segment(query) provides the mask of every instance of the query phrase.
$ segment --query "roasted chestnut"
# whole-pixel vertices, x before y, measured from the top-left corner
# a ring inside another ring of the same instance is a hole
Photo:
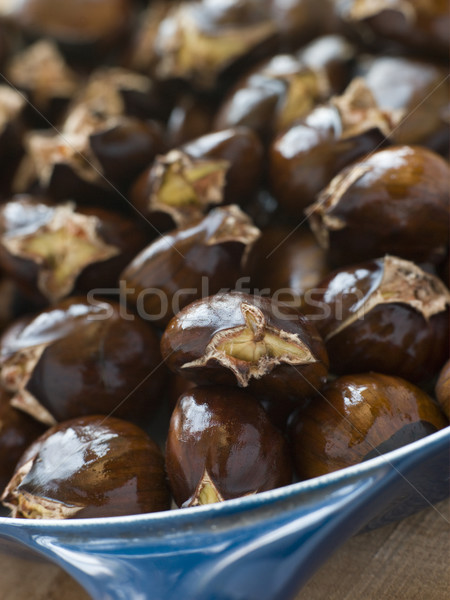
[[[208,134],[195,139],[177,149],[171,150],[167,155],[158,157],[155,162],[142,173],[135,183],[131,192],[131,199],[135,207],[153,223],[159,230],[166,231],[172,227],[188,225],[206,213],[210,206],[225,203],[245,204],[258,191],[262,169],[263,147],[256,135],[249,128],[239,127]]]
[[[25,451],[12,478],[1,497],[3,504],[11,509],[13,517],[41,519],[45,518],[56,519],[106,517],[137,514],[168,509],[170,505],[169,494],[165,478],[163,457],[157,445],[145,432],[135,425],[116,418],[95,415],[71,420],[52,427]]]
[[[326,253],[318,243],[314,235],[308,229],[300,229],[294,230],[290,227],[280,225],[269,227],[263,231],[261,236],[255,243],[249,253],[245,270],[250,278],[251,286],[255,293],[276,295],[277,300],[295,303],[300,308],[302,296],[309,290],[313,288],[329,273]]]
[[[155,323],[165,325],[182,308],[194,299],[234,287],[242,272],[241,266],[244,257],[261,232],[253,225],[249,217],[234,205],[214,209],[202,219],[189,226],[177,229],[154,241],[131,262],[121,275],[121,280],[125,283],[128,301],[135,306],[139,313]]]
[[[436,384],[436,397],[440,405],[449,419],[450,417],[450,360],[448,360],[441,370],[438,380]]]
[[[142,423],[148,422],[161,401],[161,392],[165,379],[165,370],[161,364],[158,338],[151,326],[136,315],[124,314],[122,305],[93,298],[89,301],[77,297],[66,299],[33,317],[22,318],[7,329],[0,340],[0,385],[13,394],[11,404],[46,424],[51,425],[69,418],[92,414],[112,414]]]
[[[137,222],[108,210],[91,208],[77,209],[72,202],[52,206],[32,196],[19,196],[0,206],[0,264],[11,277],[36,295],[42,296],[45,301],[55,302],[72,293],[74,289],[88,291],[94,288],[110,288],[115,286],[119,274],[124,267],[145,245],[148,238]]]
[[[263,409],[252,395],[236,388],[214,386],[194,388],[180,397],[171,418],[166,446],[166,468],[170,486],[177,506],[187,507],[217,502],[252,494],[289,484],[292,480],[292,470],[288,447],[282,434],[272,425]]]
[[[17,463],[28,446],[45,431],[45,427],[34,419],[11,406],[6,392],[0,388],[0,494],[11,478]]]
[[[352,264],[356,257],[360,260],[375,258],[387,253],[418,262],[440,262],[446,257],[449,239],[449,217],[450,213],[449,192],[449,165],[442,157],[424,147],[414,146],[395,146],[378,151],[354,163],[339,173],[322,192],[315,203],[306,210],[310,224],[322,246],[327,249],[330,260],[336,265]]]
[[[211,383],[238,385],[265,395],[292,398],[299,404],[303,404],[305,398],[323,385],[328,371],[328,358],[322,341],[314,326],[296,309],[268,298],[236,292],[228,292],[198,300],[188,305],[173,318],[166,329],[161,341],[162,356],[171,370],[200,384]]]
[[[325,342],[330,360],[330,370],[337,374],[375,371],[399,376],[412,381],[421,381],[436,374],[447,357],[450,293],[438,277],[424,271],[413,263],[391,256],[334,271],[313,290],[305,295],[303,309],[315,323]]]
[[[207,134],[212,130],[213,111],[212,103],[206,101],[205,99],[199,98],[193,94],[185,93],[178,99],[171,112],[167,123],[166,136],[167,146],[170,148],[176,148],[192,140]]]
[[[356,78],[351,83],[342,96],[335,96],[326,104],[313,109],[308,115],[275,138],[270,147],[269,160],[269,181],[272,192],[282,208],[298,218],[306,206],[315,200],[317,195],[342,168],[361,156],[375,149],[384,143],[390,134],[398,116],[392,111],[385,111],[378,106],[371,92],[362,79]]]
[[[378,456],[424,437],[446,426],[446,419],[428,395],[416,386],[400,378],[376,373],[343,376],[328,384],[317,397],[313,399],[305,411],[298,411],[290,425],[290,437],[297,474],[302,479],[312,478],[344,468]]]

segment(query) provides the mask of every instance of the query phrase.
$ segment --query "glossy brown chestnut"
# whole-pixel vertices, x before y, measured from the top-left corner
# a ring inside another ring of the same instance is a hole
[[[380,256],[387,253],[418,262],[440,262],[447,254],[449,235],[449,217],[450,213],[449,192],[449,165],[443,158],[428,149],[417,146],[395,146],[378,151],[354,163],[339,173],[322,192],[315,203],[308,207],[306,212],[311,226],[322,246],[328,250],[330,260],[337,266]]]
[[[39,519],[46,518],[55,519],[109,517],[167,510],[170,506],[169,495],[165,478],[163,457],[158,447],[148,435],[137,426],[116,418],[95,415],[71,420],[52,427],[25,451],[13,476],[2,496],[2,503],[11,509],[14,517]]]
[[[394,144],[418,144],[427,146],[434,150],[441,152],[448,151],[449,133],[446,115],[448,108],[448,93],[444,83],[447,74],[445,69],[433,63],[406,57],[382,56],[360,63],[361,74],[374,96],[379,106],[384,109],[398,111],[402,118],[398,126],[394,129],[390,138]]]
[[[416,386],[400,378],[375,373],[343,376],[328,384],[322,391],[321,395],[312,400],[306,411],[299,411],[291,423],[290,436],[295,467],[300,478],[307,479],[335,471],[368,460],[422,438],[446,426],[446,419],[428,395]]]
[[[447,416],[450,420],[450,360],[448,360],[441,370],[436,386],[435,393],[436,391],[436,397],[440,405]]]
[[[315,323],[325,342],[330,360],[330,370],[338,374],[374,371],[400,376],[411,381],[420,381],[437,374],[448,354],[448,336],[450,293],[438,277],[424,271],[413,263],[391,256],[336,270],[319,284],[315,290],[305,296],[303,309]]]
[[[132,2],[128,0],[66,0],[62,3],[58,0],[13,0],[5,5],[0,11],[0,16],[8,22],[19,28],[28,36],[32,38],[41,37],[55,40],[74,58],[81,58],[91,63],[94,57],[99,51],[110,47],[122,37],[128,28],[132,12]]]
[[[249,254],[246,264],[246,272],[250,278],[251,285],[255,293],[274,296],[279,300],[301,306],[301,298],[308,290],[315,287],[329,272],[326,253],[318,243],[314,235],[308,229],[298,229],[293,231],[291,227],[279,225],[269,227],[263,231],[260,238],[256,241]]]
[[[269,183],[273,194],[282,207],[292,215],[299,217],[306,206],[315,200],[316,196],[342,168],[361,156],[366,154],[382,144],[390,133],[395,120],[395,114],[379,108],[372,94],[361,78],[355,78],[342,96],[335,96],[325,105],[317,107],[301,120],[275,138],[270,147],[269,156]]]
[[[0,388],[0,493],[2,492],[12,476],[17,463],[28,446],[45,431],[45,427],[21,411],[17,410],[10,405],[9,398],[5,391]]]
[[[414,51],[432,55],[447,60],[450,40],[450,17],[447,0],[428,0],[424,2],[417,0],[382,0],[375,2],[371,0],[338,0],[334,5],[339,16],[357,36],[363,39],[369,39],[374,38],[378,51],[383,43],[396,42],[400,44],[409,52]]]
[[[168,367],[173,371],[201,384],[212,383],[238,385],[265,395],[292,398],[302,405],[305,398],[323,385],[328,369],[328,360],[324,345],[317,331],[298,310],[264,297],[236,292],[229,292],[201,299],[189,305],[177,314],[168,325],[161,340],[162,355]]]
[[[36,295],[42,296],[46,302],[55,302],[77,290],[88,291],[94,288],[115,288],[118,275],[125,266],[145,245],[148,239],[137,223],[131,219],[105,209],[93,208],[77,209],[72,202],[56,205],[23,194],[0,206],[0,264],[13,279]]]
[[[240,389],[221,386],[195,388],[181,396],[172,415],[166,445],[166,468],[172,493],[178,506],[187,507],[217,502],[257,493],[286,485],[292,482],[291,461],[287,445],[283,436],[271,423],[266,414],[255,398]]]
[[[148,421],[161,401],[161,392],[165,379],[165,371],[161,364],[158,337],[150,325],[135,315],[123,314],[124,307],[92,297],[90,303],[82,298],[69,298],[31,318],[19,320],[6,331],[0,340],[0,385],[12,393],[12,405],[27,412],[42,422],[51,425],[69,418],[92,414],[112,414],[142,423]]]
[[[177,149],[172,150],[164,156],[159,156],[154,163],[141,174],[135,183],[131,192],[131,200],[138,210],[148,218],[158,229],[166,231],[175,226],[184,226],[199,218],[213,205],[225,203],[245,204],[258,192],[262,171],[263,147],[256,135],[247,127],[239,127],[208,134],[195,139]]]
[[[197,97],[193,94],[184,93],[177,101],[170,114],[167,125],[166,134],[167,146],[170,148],[176,148],[192,140],[207,134],[212,130],[213,110],[212,104],[201,98]]]
[[[244,256],[261,233],[253,225],[249,217],[233,204],[213,210],[202,219],[189,226],[176,229],[153,242],[133,259],[121,276],[121,280],[125,282],[129,302],[136,307],[139,313],[156,324],[166,325],[177,312],[193,300],[224,289],[233,288],[242,273],[241,266]]]

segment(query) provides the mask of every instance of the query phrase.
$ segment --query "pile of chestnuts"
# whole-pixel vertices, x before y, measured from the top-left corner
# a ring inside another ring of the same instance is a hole
[[[0,6],[0,170],[0,494],[3,513],[22,518],[57,519],[138,514],[226,501],[332,472],[389,452],[448,426],[450,414],[449,307],[449,108],[446,88],[450,23],[448,8],[440,1],[313,0],[12,0]]]

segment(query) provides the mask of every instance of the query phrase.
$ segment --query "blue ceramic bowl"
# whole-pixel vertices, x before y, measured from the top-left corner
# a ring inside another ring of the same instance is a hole
[[[97,600],[291,600],[319,565],[343,542],[362,528],[372,528],[403,517],[445,498],[449,493],[450,426],[443,430],[402,448],[342,471],[253,496],[202,507],[136,516],[59,521],[0,518],[0,552],[18,551],[18,547],[34,551],[58,564],[77,580]]]

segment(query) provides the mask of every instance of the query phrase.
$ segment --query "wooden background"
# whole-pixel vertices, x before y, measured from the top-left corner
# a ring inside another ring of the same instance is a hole
[[[357,536],[348,541],[312,578],[298,595],[296,600],[446,600],[450,597],[450,501],[438,503],[436,509],[430,508],[401,522],[389,525],[372,532]],[[68,576],[56,566],[28,562],[0,554],[0,600],[89,600],[87,594]]]

